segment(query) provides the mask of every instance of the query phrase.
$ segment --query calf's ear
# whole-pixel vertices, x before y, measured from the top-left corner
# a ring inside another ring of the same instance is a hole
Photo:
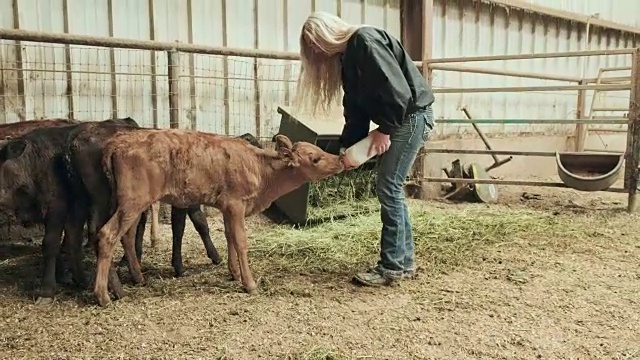
[[[300,165],[297,157],[292,150],[293,146],[290,140],[287,136],[281,134],[277,134],[272,139],[276,144],[276,149],[277,151],[288,167],[297,167]]]
[[[276,149],[279,149],[283,147],[287,148],[288,150],[292,150],[293,145],[292,144],[291,140],[286,136],[281,134],[278,134],[274,136],[273,140],[275,140],[276,144]]]
[[[24,151],[27,145],[26,141],[22,140],[0,140],[0,161],[6,161],[10,159],[15,158],[21,155]]]

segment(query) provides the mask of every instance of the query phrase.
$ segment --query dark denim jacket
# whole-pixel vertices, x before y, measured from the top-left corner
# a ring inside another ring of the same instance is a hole
[[[420,109],[431,105],[435,99],[432,89],[399,41],[380,28],[366,26],[359,29],[352,35],[342,56],[342,78],[344,94],[343,101],[345,124],[340,139],[341,146],[347,148],[368,135],[370,120],[378,125],[381,132],[389,134],[399,127],[407,116]]]

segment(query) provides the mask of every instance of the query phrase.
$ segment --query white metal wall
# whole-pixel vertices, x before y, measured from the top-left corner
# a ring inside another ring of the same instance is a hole
[[[3,77],[0,122],[13,122],[23,118],[27,119],[67,115],[72,101],[74,116],[79,119],[98,119],[110,117],[114,97],[118,116],[131,116],[144,125],[169,126],[167,67],[167,54],[163,52],[152,53],[147,51],[71,47],[71,96],[66,82],[64,45],[22,43],[22,77],[19,72],[16,50],[12,42],[4,41],[0,49]],[[206,0],[177,1],[173,0],[112,0],[112,36],[133,39],[190,42],[204,45],[298,51],[298,34],[304,19],[314,9],[332,12],[352,22],[364,22],[386,28],[395,36],[400,37],[399,0]],[[291,98],[298,71],[297,62],[261,60],[256,73],[253,59],[229,57],[226,67],[222,57],[181,54],[181,126],[194,126],[201,130],[237,134],[246,132],[257,133],[256,117],[259,112],[260,133],[265,137],[277,129],[279,117],[275,109]],[[65,21],[64,0],[18,0],[19,23],[14,25],[12,0],[0,0],[0,27],[63,33]],[[110,36],[108,0],[66,0],[69,33],[102,36]],[[22,110],[17,90],[23,78],[26,101]],[[111,72],[115,72],[116,89],[112,89]],[[256,93],[256,76],[260,81]],[[255,107],[257,96],[261,106]]]
[[[640,2],[635,0],[615,0],[609,1],[587,0],[526,0],[526,2],[533,4],[562,10],[582,14],[588,16],[594,14],[599,13],[601,19],[632,26],[640,27]]]
[[[64,45],[22,43],[25,110],[21,111],[16,48],[6,41],[0,46],[2,87],[0,122],[15,122],[22,116],[26,119],[67,115],[71,104],[77,119],[101,119],[110,117],[115,102],[118,116],[131,116],[144,125],[169,127],[167,56],[164,52],[153,53],[145,51],[71,47],[71,87],[67,85]],[[120,1],[112,0],[113,37],[189,42],[206,45],[297,51],[300,26],[312,8],[333,12],[353,22],[363,22],[384,27],[396,36],[400,36],[400,0],[257,0],[257,32],[253,0],[226,0],[226,33],[223,28],[223,0],[138,0]],[[181,54],[181,126],[230,134],[255,133],[258,114],[261,136],[268,137],[277,129],[279,117],[275,110],[294,95],[299,63],[289,61],[259,60],[257,92],[254,60],[230,57],[225,71],[223,57]],[[445,57],[577,50],[584,49],[584,26],[465,1],[435,0],[433,33],[434,57]],[[438,94],[435,108],[436,118],[463,118],[458,105],[466,104],[472,115],[479,118],[574,118],[577,92],[556,93],[506,93],[450,95]],[[69,33],[108,36],[110,32],[107,0],[67,0]],[[64,0],[18,0],[19,28],[40,31],[64,32]],[[434,87],[522,86],[552,84],[557,82],[435,71]],[[581,76],[582,61],[576,58],[463,64],[471,66]],[[590,43],[592,49],[638,46],[637,39],[618,32],[593,30]],[[501,126],[486,126],[488,132],[562,132],[572,130],[573,126],[518,125]],[[629,65],[628,59],[617,57],[591,57],[586,63],[586,76],[596,77],[599,67]],[[14,28],[12,0],[0,0],[0,27]],[[470,130],[469,126],[448,125],[437,128],[440,135],[460,135]],[[628,105],[628,91],[611,98],[609,106]],[[116,88],[112,89],[111,74],[115,72]],[[600,0],[584,0],[595,5]]]
[[[503,7],[474,4],[468,1],[436,0],[434,6],[433,50],[435,58],[489,55],[572,51],[586,50],[584,25],[528,14],[518,11],[508,11]],[[434,110],[437,118],[464,118],[464,114],[457,108],[465,104],[474,118],[527,119],[575,119],[577,106],[577,91],[547,92],[497,93],[438,94]],[[518,60],[460,63],[464,66],[581,77],[584,64],[586,77],[596,77],[600,67],[630,66],[630,56],[593,56],[595,57]],[[572,85],[566,82],[508,77],[490,75],[435,71],[433,85],[437,87],[478,87]],[[637,37],[618,32],[591,28],[589,49],[607,49],[640,46]],[[540,125],[483,125],[487,132],[558,133],[573,131],[575,125]],[[629,91],[607,92],[598,107],[617,107],[628,106]],[[473,134],[473,128],[467,125],[449,125],[438,126],[438,135],[463,135],[468,132]],[[623,116],[622,112],[610,113],[599,113],[598,116]],[[588,91],[587,96],[587,111],[590,105],[593,91]],[[630,75],[628,71],[614,74],[618,76]]]

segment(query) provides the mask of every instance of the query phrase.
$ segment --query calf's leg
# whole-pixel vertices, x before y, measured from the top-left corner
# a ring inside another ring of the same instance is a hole
[[[183,236],[184,232],[186,216],[188,215],[196,230],[201,238],[206,251],[207,255],[214,265],[221,264],[221,259],[217,250],[211,240],[206,217],[201,209],[200,204],[186,208],[179,208],[172,205],[171,214],[171,219],[173,243],[172,248],[172,263],[176,276],[184,276],[184,271],[181,253]]]
[[[151,224],[150,235],[151,247],[156,248],[159,237],[158,233],[159,225],[159,206],[160,206],[159,202],[156,202],[151,205],[150,209],[151,217]]]
[[[56,263],[58,260],[58,255],[60,248],[61,241],[64,224],[64,216],[56,215],[58,216],[49,216],[45,225],[45,233],[42,244],[42,251],[44,263],[42,277],[42,282],[36,304],[46,304],[52,302],[54,297],[56,281],[55,277],[56,269]],[[54,214],[64,214],[66,211],[55,211]]]
[[[67,231],[64,231],[61,247],[56,259],[55,276],[57,284],[70,285],[73,280],[71,276],[70,267],[68,263],[68,257],[71,251],[70,246],[69,235]]]
[[[142,257],[143,249],[143,244],[145,229],[148,217],[148,211],[143,211],[140,215],[135,232],[135,252],[138,262],[140,262]]]
[[[148,210],[146,210],[141,213],[140,218],[137,225],[135,235],[135,253],[139,263],[141,259],[143,251],[143,246],[144,234],[148,216],[147,214]],[[118,265],[123,266],[128,265],[127,257],[124,253]]]
[[[253,295],[257,290],[257,286],[253,278],[249,267],[248,256],[247,239],[245,229],[245,207],[241,204],[234,204],[228,207],[224,210],[223,214],[225,221],[225,228],[229,226],[229,233],[238,256],[240,271],[240,275],[243,286],[246,292]]]
[[[200,205],[188,207],[188,215],[196,230],[200,236],[202,240],[207,253],[208,258],[209,258],[215,266],[221,263],[221,259],[219,254],[212,241],[210,236],[210,232],[205,214],[202,210]]]
[[[228,260],[227,261],[228,265],[228,269],[231,276],[231,280],[238,281],[240,280],[240,270],[237,253],[235,249],[234,242],[231,229],[232,225],[229,221],[229,218],[223,215],[224,225],[225,229],[224,230],[225,236],[227,243]]]
[[[86,288],[86,280],[82,263],[84,257],[82,243],[83,228],[85,223],[87,222],[87,207],[82,204],[76,204],[67,219],[64,230],[67,237],[70,258],[73,269],[73,279],[76,285],[80,288]]]
[[[133,279],[135,284],[140,284],[144,283],[144,278],[141,271],[141,267],[137,253],[137,244],[134,244],[134,239],[136,236],[138,231],[141,215],[139,215],[135,222],[129,229],[121,239],[122,244],[130,273]]]
[[[172,240],[172,258],[171,262],[174,269],[175,276],[179,277],[183,276],[185,272],[183,268],[182,256],[181,255],[183,237],[187,213],[187,208],[180,208],[173,206],[171,208],[171,218]]]
[[[111,291],[116,299],[121,299],[124,295],[124,291],[116,270],[115,266],[110,266],[108,273],[108,278],[107,282],[109,291]],[[94,232],[95,237],[89,240],[94,242],[92,246],[95,252],[96,258],[100,257],[99,256],[99,249],[98,244],[97,231]],[[96,216],[92,222],[92,226],[96,227],[98,225],[97,221],[98,221]]]
[[[87,236],[88,237],[87,242],[84,247],[84,249],[89,251],[92,250],[97,254],[96,250],[97,238],[97,232],[99,228],[98,223],[100,214],[99,216],[98,210],[95,206],[91,206],[91,209],[88,217]]]
[[[126,209],[119,206],[109,220],[100,230],[98,234],[98,256],[96,268],[96,273],[94,289],[94,295],[97,299],[99,305],[105,307],[111,302],[108,291],[109,272],[111,271],[111,265],[115,243],[124,236],[127,231],[134,225],[142,211],[151,204],[146,204],[145,206],[137,207],[133,209],[129,208]],[[134,261],[135,255],[133,259],[129,259],[130,263]]]

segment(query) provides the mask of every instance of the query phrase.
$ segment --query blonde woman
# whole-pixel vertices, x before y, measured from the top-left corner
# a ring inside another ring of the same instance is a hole
[[[309,104],[315,109],[321,107],[326,110],[335,103],[341,90],[345,91],[342,100],[345,122],[340,138],[342,149],[347,148],[367,136],[371,120],[379,127],[371,132],[372,140],[370,154],[378,154],[377,196],[381,205],[381,217],[382,223],[380,260],[370,271],[356,274],[353,280],[363,285],[373,286],[390,285],[405,277],[411,277],[415,274],[414,244],[410,220],[403,189],[403,184],[416,158],[418,151],[425,143],[434,127],[433,115],[431,106],[435,99],[432,90],[399,41],[384,30],[371,26],[350,24],[338,17],[324,12],[314,12],[307,18],[302,27],[300,39],[302,70],[298,86],[298,101]],[[344,157],[344,165],[348,170],[355,167]]]

